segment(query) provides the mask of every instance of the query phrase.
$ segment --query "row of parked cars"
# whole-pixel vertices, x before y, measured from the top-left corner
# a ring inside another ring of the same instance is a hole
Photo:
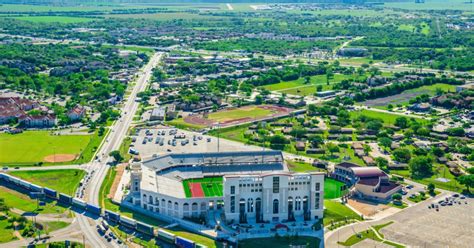
[[[452,206],[456,204],[461,205],[464,199],[464,203],[464,204],[468,204],[467,200],[465,200],[467,198],[463,195],[460,195],[456,193],[453,195],[440,200],[436,203],[436,202],[431,203],[428,207],[430,209],[436,209],[436,211],[439,211],[439,207],[442,206],[442,207],[447,206]]]

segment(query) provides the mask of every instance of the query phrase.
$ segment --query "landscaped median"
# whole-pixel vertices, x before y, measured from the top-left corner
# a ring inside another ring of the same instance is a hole
[[[379,225],[372,226],[368,229],[355,234],[350,237],[345,241],[343,242],[339,241],[338,244],[345,246],[353,246],[362,241],[366,239],[369,239],[398,248],[402,248],[406,246],[390,241],[384,239],[384,235],[380,233],[380,230],[385,227],[393,223],[392,221],[387,223]]]

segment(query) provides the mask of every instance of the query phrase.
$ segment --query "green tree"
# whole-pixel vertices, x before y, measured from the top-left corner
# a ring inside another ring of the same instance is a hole
[[[382,157],[377,157],[375,160],[377,165],[380,169],[385,170],[387,169],[389,163],[388,160]]]
[[[383,138],[379,138],[378,141],[379,144],[384,147],[389,148],[391,147],[392,141],[390,138],[386,137],[381,137]]]
[[[435,185],[433,183],[429,183],[427,186],[428,191],[430,195],[434,195],[435,193]]]
[[[397,201],[401,201],[402,199],[402,195],[398,193],[396,193],[392,195],[392,200]]]
[[[116,160],[114,161],[120,162],[124,159],[123,158],[120,153],[120,151],[116,150],[112,151],[109,154],[109,156],[111,156]]]
[[[396,161],[402,162],[403,163],[407,163],[411,158],[411,153],[409,149],[405,148],[398,148],[394,150],[393,153],[392,153]]]
[[[409,165],[409,167],[412,177],[423,177],[430,176],[432,173],[432,162],[433,162],[431,158],[426,156],[417,156],[410,160]]]
[[[281,135],[275,135],[269,138],[270,146],[273,149],[283,150],[283,149],[285,145],[290,143],[290,141],[288,139]]]
[[[255,104],[260,105],[263,103],[263,97],[261,95],[257,95],[255,98]]]
[[[470,174],[468,175],[463,175],[456,178],[456,179],[460,184],[465,186],[467,190],[467,192],[470,192],[470,188],[473,188],[474,186],[474,174]]]
[[[395,126],[402,128],[407,128],[408,126],[408,119],[405,117],[399,117],[397,118],[396,118],[395,122]]]

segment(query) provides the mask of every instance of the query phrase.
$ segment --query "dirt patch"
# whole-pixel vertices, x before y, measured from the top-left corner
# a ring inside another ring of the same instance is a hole
[[[391,207],[381,203],[371,202],[359,199],[349,199],[348,202],[349,205],[365,216],[372,216],[376,214],[389,208]]]
[[[76,159],[76,155],[74,154],[56,154],[52,155],[49,155],[43,158],[45,159],[42,159],[46,162],[50,162],[54,163],[59,162],[67,162],[72,161]]]
[[[114,198],[115,194],[120,183],[120,181],[125,170],[127,164],[120,164],[116,166],[116,171],[117,171],[116,175],[112,184],[108,196],[107,194],[107,198],[111,198],[110,199]],[[112,168],[109,169],[113,169],[113,166]]]

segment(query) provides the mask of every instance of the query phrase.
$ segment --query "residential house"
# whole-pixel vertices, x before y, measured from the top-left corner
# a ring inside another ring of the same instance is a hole
[[[78,104],[70,110],[68,111],[67,115],[68,117],[72,122],[80,120],[83,118],[84,118],[86,111],[85,107],[82,106]]]

